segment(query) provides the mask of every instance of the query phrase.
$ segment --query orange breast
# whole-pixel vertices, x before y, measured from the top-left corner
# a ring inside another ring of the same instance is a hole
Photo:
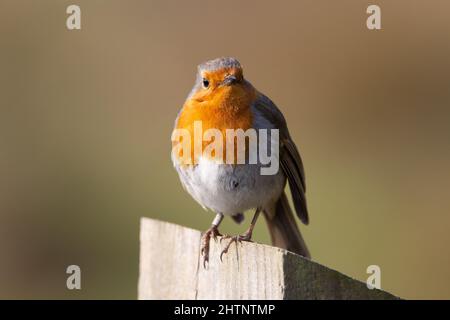
[[[203,94],[194,94],[191,98],[187,100],[179,116],[176,128],[189,130],[191,140],[191,158],[195,164],[199,155],[194,154],[194,121],[201,121],[203,133],[208,129],[217,129],[222,132],[223,140],[223,146],[226,146],[226,129],[239,129],[246,130],[252,127],[253,119],[251,110],[251,106],[256,97],[256,91],[251,85],[247,84],[240,84],[242,85],[218,87],[211,93],[207,95]],[[202,144],[203,149],[212,142],[205,140]],[[178,154],[179,160],[183,154]],[[225,149],[223,153],[225,157]]]

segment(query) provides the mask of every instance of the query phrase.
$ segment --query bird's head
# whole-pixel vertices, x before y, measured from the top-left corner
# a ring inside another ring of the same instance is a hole
[[[218,58],[199,65],[195,84],[184,105],[177,118],[176,128],[181,129],[187,129],[190,133],[191,138],[195,136],[194,123],[200,120],[203,130],[212,129],[216,129],[222,131],[224,139],[223,145],[226,144],[225,136],[228,129],[241,129],[245,131],[251,127],[253,122],[253,116],[251,111],[251,107],[257,96],[257,92],[249,82],[244,79],[242,68],[237,59],[233,58]],[[192,139],[191,144],[192,152],[191,159],[195,159],[193,152],[195,143]],[[210,143],[204,139],[203,146],[205,147]]]
[[[188,98],[201,102],[206,101],[219,103],[224,100],[230,97],[239,97],[249,92],[249,84],[244,80],[242,67],[237,59],[229,57],[225,57],[208,61],[199,65],[195,84]]]

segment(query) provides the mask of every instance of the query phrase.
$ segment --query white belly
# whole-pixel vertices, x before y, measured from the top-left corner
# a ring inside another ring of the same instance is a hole
[[[280,169],[276,175],[261,175],[260,170],[260,165],[236,165],[218,164],[210,160],[201,159],[195,167],[176,167],[183,185],[193,198],[204,207],[226,215],[232,215],[243,212],[250,209],[260,207],[266,207],[267,204],[272,203],[279,197],[284,188],[286,181],[285,177]]]

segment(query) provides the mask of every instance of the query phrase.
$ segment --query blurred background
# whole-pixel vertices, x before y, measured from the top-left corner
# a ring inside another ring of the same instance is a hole
[[[405,298],[450,298],[450,20],[449,1],[245,1],[123,1],[1,0],[0,11],[0,298],[68,298],[137,298],[139,238],[139,220],[142,216],[161,219],[205,231],[214,216],[204,210],[183,190],[170,160],[170,136],[175,117],[193,84],[198,63],[221,56],[235,56],[243,63],[245,75],[253,85],[273,99],[284,112],[292,135],[301,152],[306,170],[310,225],[301,228],[315,260],[365,282],[367,265],[375,264],[381,266],[381,288]],[[366,27],[366,7],[374,2],[382,8],[382,31],[369,31]],[[82,290],[66,290],[66,267],[72,263],[81,266]],[[81,6],[81,31],[66,30],[66,7],[72,3]],[[268,244],[270,238],[262,219],[257,226],[254,240]],[[241,227],[226,220],[221,231],[231,234],[244,231],[250,216]]]

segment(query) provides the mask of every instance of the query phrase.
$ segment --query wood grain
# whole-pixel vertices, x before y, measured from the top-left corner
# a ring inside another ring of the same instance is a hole
[[[202,266],[200,252],[201,233],[195,230],[169,223],[142,217],[140,239],[140,270],[138,292],[138,299],[339,299],[399,299],[389,293],[378,289],[369,290],[365,283],[358,281],[331,269],[292,253],[275,247],[253,243],[243,243],[231,246],[229,251],[220,262],[220,253],[225,243],[211,241],[210,254],[210,262],[206,270]]]

